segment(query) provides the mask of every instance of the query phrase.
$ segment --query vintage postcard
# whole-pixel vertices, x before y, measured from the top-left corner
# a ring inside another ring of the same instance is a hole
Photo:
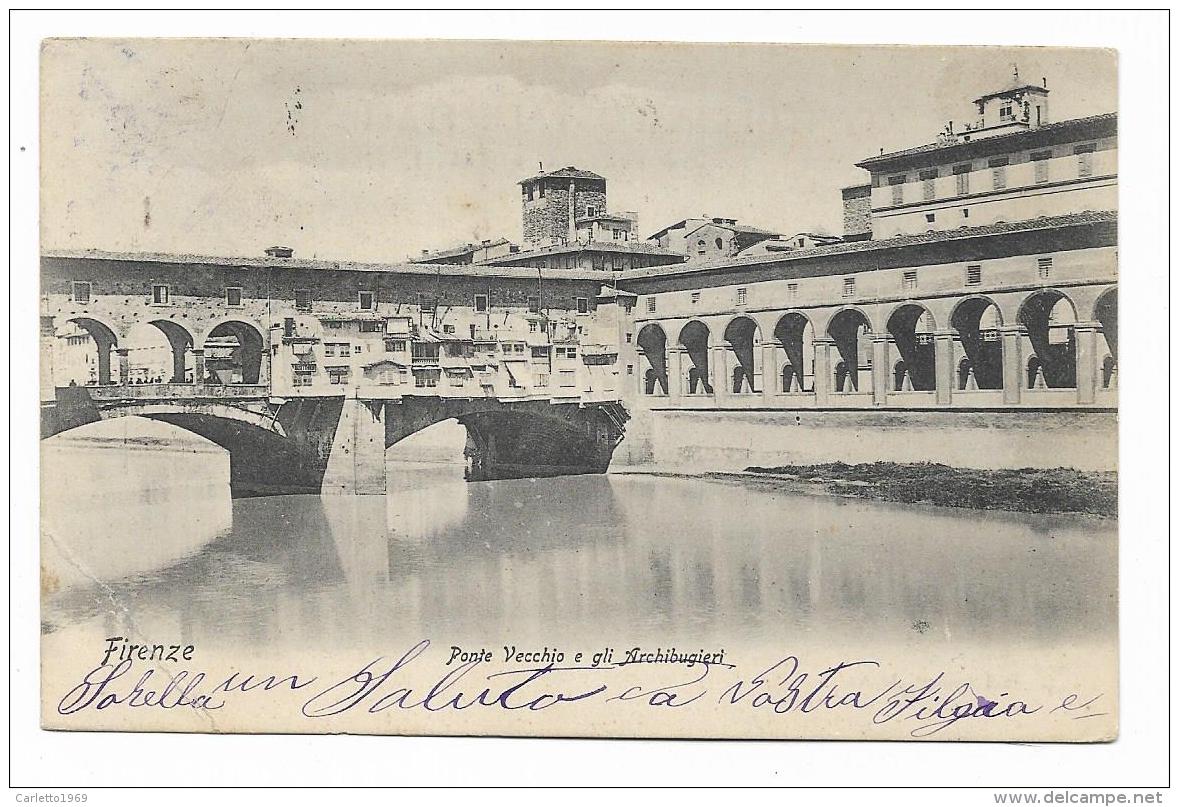
[[[46,39],[41,50],[41,718],[48,730],[1097,742],[1118,735],[1118,53],[1102,49],[660,44],[594,42],[166,39]]]

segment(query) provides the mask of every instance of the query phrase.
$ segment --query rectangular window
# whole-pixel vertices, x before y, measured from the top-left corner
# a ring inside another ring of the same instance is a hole
[[[888,183],[892,189],[892,205],[899,205],[903,203],[904,199],[904,184],[906,179],[905,175],[892,176],[888,178]]]
[[[152,287],[152,303],[158,305],[165,305],[169,303],[169,286],[162,284],[154,284]]]
[[[375,305],[375,296],[373,291],[358,291],[358,306],[361,311],[370,311],[374,309]]]
[[[1095,144],[1084,144],[1074,147],[1074,153],[1077,158],[1078,177],[1089,177],[1093,175],[1093,155],[1095,151]]]
[[[902,288],[906,290],[917,289],[917,270],[907,270],[903,272],[902,281]]]
[[[578,314],[589,314],[589,309],[588,298],[582,297],[576,297],[576,310]]]
[[[928,169],[920,172],[919,176],[922,183],[923,200],[928,201],[933,201],[936,197],[936,180],[938,176],[938,169]]]
[[[424,313],[433,313],[435,310],[435,300],[428,298],[422,294],[418,295],[420,309]]]
[[[746,305],[747,301],[747,288],[738,288],[736,291],[736,305],[741,306]]]
[[[407,348],[407,340],[401,339],[385,339],[384,342],[386,352],[404,352]]]
[[[700,300],[700,291],[694,291],[690,293],[690,304],[698,304]]]
[[[1014,120],[1013,106],[1010,102],[1001,106],[999,114],[1001,120]]]
[[[799,287],[797,283],[792,282],[787,284],[787,296],[789,300],[793,300],[797,299]]]
[[[359,331],[362,333],[379,333],[383,331],[383,326],[381,322],[377,321],[366,321],[359,321]]]
[[[966,163],[953,166],[953,173],[956,179],[956,193],[960,196],[968,195],[970,191],[970,174],[972,167],[972,163]]]
[[[596,206],[587,206],[586,211],[586,217],[592,217],[596,215]]]
[[[530,313],[539,313],[540,309],[540,302],[538,296],[527,296],[527,308]]]
[[[538,185],[539,194],[539,198],[545,198],[546,192],[545,182],[539,182]]]
[[[624,259],[622,255],[611,255],[611,269],[614,271],[620,271],[625,268]]]
[[[475,310],[479,313],[483,313],[488,311],[488,295],[477,294],[475,297]]]
[[[323,323],[327,329],[339,330],[343,328],[343,322],[339,320],[329,320]]]
[[[313,383],[313,375],[309,372],[295,372],[293,376],[293,386],[297,387],[306,386],[311,386]]]
[[[571,387],[575,386],[575,370],[561,370],[559,373],[559,387]]]
[[[330,357],[347,357],[351,355],[351,343],[324,343],[325,356]]]
[[[854,296],[856,288],[856,279],[853,277],[846,277],[843,279],[842,292],[842,296],[846,298]]]
[[[335,385],[343,385],[349,383],[350,373],[349,367],[326,367],[329,378],[329,383]]]
[[[87,304],[91,301],[91,283],[82,281],[75,281],[71,283],[72,300],[74,303]]]
[[[455,334],[455,326],[452,324],[443,324],[443,334]]]
[[[238,287],[226,287],[225,292],[225,302],[228,307],[240,307],[242,304],[242,288]]]
[[[934,223],[936,218],[936,214],[932,213],[926,213],[925,218],[927,223]]]
[[[295,289],[295,309],[301,311],[310,311],[312,307],[312,298],[310,289]]]
[[[981,265],[970,265],[966,267],[966,286],[981,285]]]
[[[1050,276],[1053,263],[1053,257],[1041,257],[1037,259],[1038,275],[1041,279],[1045,279]]]
[[[646,311],[649,313],[656,313],[656,298],[652,296],[646,298]]]
[[[284,337],[293,337],[295,332],[295,318],[284,318],[283,329],[283,333]]]
[[[1006,167],[1009,163],[1009,158],[1005,157],[998,157],[988,160],[988,166],[992,171],[992,184],[994,190],[1001,190],[1006,188]]]
[[[1034,181],[1038,184],[1049,182],[1049,161],[1052,157],[1052,150],[1044,150],[1031,153],[1030,157],[1034,164]]]
[[[535,321],[529,321],[529,333],[537,333],[539,330],[539,323]]]

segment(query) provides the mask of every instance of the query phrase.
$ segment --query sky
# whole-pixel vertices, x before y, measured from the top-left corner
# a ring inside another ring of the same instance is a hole
[[[973,119],[972,99],[1009,81],[1014,64],[1028,82],[1049,81],[1051,117],[1058,120],[1117,110],[1116,53],[1099,49],[876,47],[433,41],[427,40],[47,40],[41,52],[42,247],[256,256],[273,243],[292,246],[297,257],[396,262],[420,251],[488,238],[521,239],[519,179],[572,164],[606,176],[611,211],[638,211],[642,237],[686,217],[719,215],[780,232],[842,232],[840,188],[867,180],[856,160],[932,141],[947,122]]]

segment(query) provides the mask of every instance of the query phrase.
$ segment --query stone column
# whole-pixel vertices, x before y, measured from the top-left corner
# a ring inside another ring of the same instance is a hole
[[[1074,330],[1076,341],[1076,376],[1078,403],[1085,404],[1094,403],[1096,390],[1100,385],[1099,376],[1101,369],[1097,353],[1097,333],[1101,326],[1093,321],[1075,324]]]
[[[129,358],[129,348],[116,348],[116,352],[118,359],[118,373],[119,383],[124,385],[129,383],[129,373],[130,369]]]
[[[830,357],[830,351],[834,341],[829,338],[813,338],[814,352],[814,377],[813,382],[816,405],[821,407],[827,405],[830,390],[833,385],[833,380],[831,376]]]
[[[954,380],[954,332],[939,332],[934,334],[934,351],[936,403],[941,406],[947,406],[951,404],[955,385]]]
[[[1005,404],[1019,404],[1025,382],[1023,373],[1022,350],[1022,342],[1024,331],[1023,326],[1006,326],[1000,330],[1002,343],[1003,365],[1003,400]]]
[[[683,396],[683,362],[684,354],[682,349],[672,348],[668,350],[667,372],[668,376],[668,397],[678,397]]]
[[[714,346],[710,347],[709,370],[714,396],[718,401],[729,396],[731,380],[729,376],[727,357],[728,351],[727,346]]]
[[[762,344],[762,382],[763,388],[762,392],[764,403],[772,406],[776,393],[783,391],[778,388],[781,383],[781,346],[776,340]]]
[[[205,374],[204,353],[203,349],[194,349],[192,350],[193,358],[193,383],[198,384],[203,383]]]
[[[888,336],[873,335],[872,340],[873,351],[872,366],[872,377],[873,405],[882,406],[886,404],[889,384],[888,351]]]

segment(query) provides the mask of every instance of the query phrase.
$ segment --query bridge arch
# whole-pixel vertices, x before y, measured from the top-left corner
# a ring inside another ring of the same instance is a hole
[[[265,337],[262,330],[257,324],[241,319],[225,318],[208,328],[201,342],[202,360],[196,363],[202,377],[193,379],[198,382],[255,384],[267,382],[268,368]]]
[[[1075,327],[1077,319],[1075,304],[1068,295],[1057,289],[1044,289],[1033,293],[1024,299],[1019,308],[1018,320],[1024,331],[1027,380],[1027,388],[1075,388],[1077,384],[1076,343]]]
[[[805,312],[795,310],[784,313],[777,321],[774,328],[774,338],[785,355],[780,374],[780,392],[810,392],[814,389],[813,366],[814,344],[814,325]]]
[[[730,320],[723,333],[729,352],[734,360],[725,380],[731,393],[758,393],[762,377],[761,330],[756,321],[747,315],[737,315]]]
[[[685,350],[688,360],[686,394],[713,394],[713,387],[710,372],[709,352],[711,345],[711,332],[705,323],[694,318],[684,325],[678,336],[678,344]]]
[[[639,331],[636,338],[640,359],[639,366],[641,391],[647,395],[668,395],[669,383],[667,361],[667,337],[663,327],[656,323],[647,323]]]
[[[992,298],[982,295],[971,295],[959,301],[952,309],[949,322],[955,336],[955,387],[962,391],[984,390],[1001,390],[1003,386],[1003,348],[1001,332],[1004,322],[1001,309]]]
[[[886,322],[886,329],[889,335],[889,350],[887,354],[891,372],[892,391],[934,391],[936,383],[934,334],[936,329],[936,319],[927,306],[914,301],[908,301],[893,307]]]

